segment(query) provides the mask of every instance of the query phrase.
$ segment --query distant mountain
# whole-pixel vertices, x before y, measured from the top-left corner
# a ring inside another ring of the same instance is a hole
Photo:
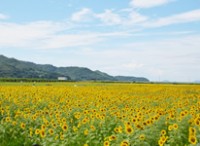
[[[149,80],[143,77],[137,77],[123,76],[115,76],[115,79],[119,80],[117,81],[128,82],[149,82]]]
[[[56,79],[59,77],[65,77],[69,79],[67,80],[80,81],[94,80],[103,81],[112,81],[131,82],[148,82],[149,80],[145,78],[141,77],[142,78],[132,77],[117,76],[115,77],[107,74],[97,70],[98,71],[93,71],[87,68],[81,67],[56,67],[52,65],[46,64],[47,65],[36,64],[31,62],[21,61],[14,58],[9,58],[2,55],[0,55],[0,78],[31,78],[52,79]]]

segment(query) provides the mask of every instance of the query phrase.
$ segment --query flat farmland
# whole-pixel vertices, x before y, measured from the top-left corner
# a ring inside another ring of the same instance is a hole
[[[188,146],[197,145],[200,141],[200,85],[166,84],[141,84],[119,83],[93,83],[83,82],[77,83],[1,83],[0,88],[0,146],[30,146],[34,145],[47,146],[159,146]]]

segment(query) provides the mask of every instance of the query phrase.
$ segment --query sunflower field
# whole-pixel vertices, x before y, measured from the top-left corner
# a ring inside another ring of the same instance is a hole
[[[200,145],[200,85],[184,85],[162,84],[145,84],[115,83],[61,83],[57,84],[51,83],[50,84],[34,85],[30,84],[4,85],[0,85],[0,146],[196,146]]]

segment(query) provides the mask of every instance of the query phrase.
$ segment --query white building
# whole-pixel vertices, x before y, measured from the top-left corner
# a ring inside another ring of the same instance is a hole
[[[67,80],[67,77],[58,77],[58,80],[63,81]]]

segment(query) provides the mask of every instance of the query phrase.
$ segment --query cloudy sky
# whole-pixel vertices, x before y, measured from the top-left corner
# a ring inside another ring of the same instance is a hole
[[[56,66],[76,66],[87,67],[93,70],[99,70],[114,75],[144,76],[153,81],[165,80],[172,81],[191,81],[200,80],[200,0],[19,0],[15,1],[11,0],[0,0],[0,54],[10,57],[42,64],[52,64]]]

